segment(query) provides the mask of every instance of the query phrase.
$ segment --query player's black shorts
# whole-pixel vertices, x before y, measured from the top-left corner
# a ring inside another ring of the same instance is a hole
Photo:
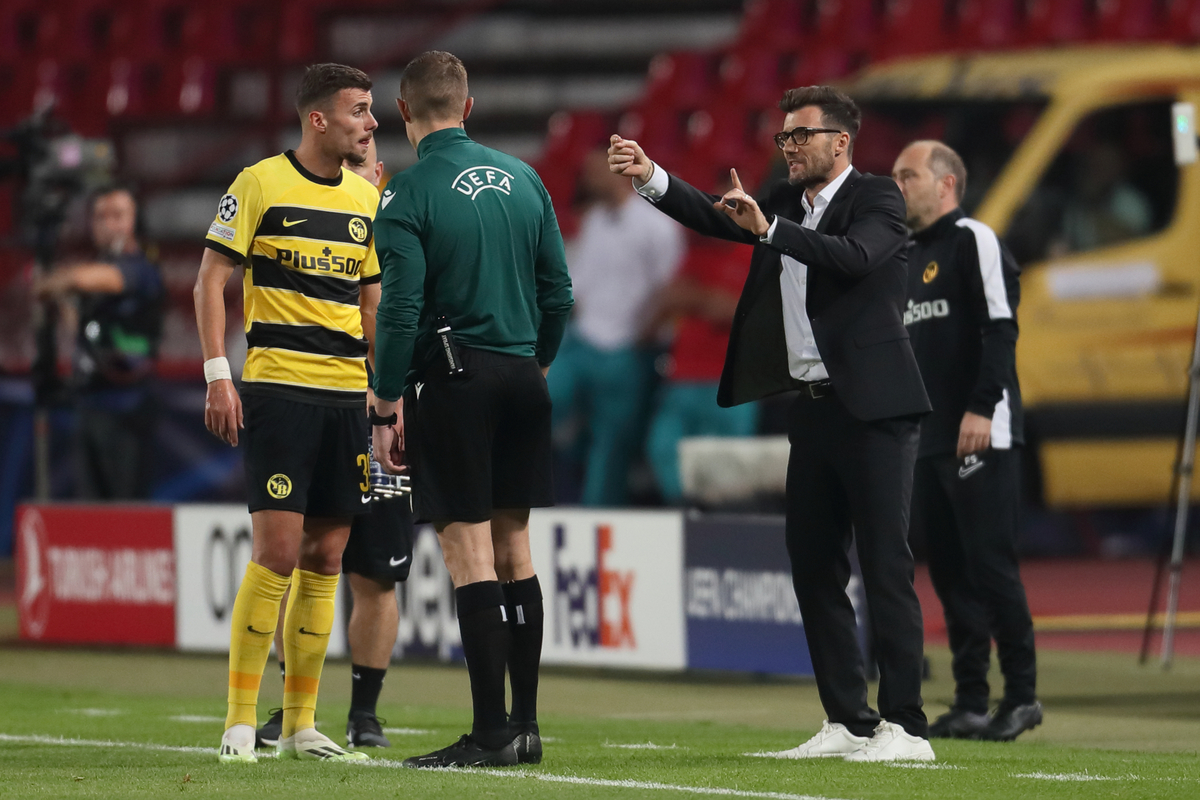
[[[413,525],[409,497],[373,500],[365,505],[371,512],[354,518],[347,544],[342,557],[342,572],[357,574],[384,582],[398,582],[406,580],[411,569],[413,540]]]
[[[369,463],[366,446],[367,424],[365,409],[329,407],[245,392],[243,399],[245,429],[241,433],[245,464],[247,497],[250,512],[267,509],[292,511],[315,517],[345,517],[366,513],[362,498],[369,489]]]
[[[440,370],[428,369],[424,383],[409,389],[404,402],[406,459],[412,474],[414,516],[421,522],[482,522],[490,519],[494,509],[546,507],[553,505],[550,398],[545,379],[535,359],[468,348],[460,348],[465,375],[450,378]]]

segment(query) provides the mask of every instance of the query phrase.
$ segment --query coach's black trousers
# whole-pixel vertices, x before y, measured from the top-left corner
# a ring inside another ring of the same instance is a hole
[[[956,685],[955,706],[969,711],[987,712],[989,696],[988,672],[991,640],[995,638],[1001,671],[1005,680],[1004,700],[1013,704],[1032,703],[1036,698],[1036,661],[1033,625],[1020,575],[1016,550],[1019,504],[1019,450],[986,450],[967,463],[951,454],[925,457],[917,461],[914,484],[913,526],[926,534],[931,579],[943,607],[953,659],[952,669]]]
[[[844,724],[854,735],[869,736],[881,717],[925,738],[929,733],[921,696],[923,633],[921,609],[913,586],[913,559],[907,540],[913,471],[919,437],[919,418],[907,417],[865,422],[852,416],[834,394],[817,399],[801,396],[792,405],[789,429],[790,451],[786,488],[787,500],[786,538],[795,587],[821,701],[830,722]],[[863,657],[857,640],[855,611],[846,592],[851,570],[849,548],[852,538],[856,543],[880,670],[879,713],[869,707]]]

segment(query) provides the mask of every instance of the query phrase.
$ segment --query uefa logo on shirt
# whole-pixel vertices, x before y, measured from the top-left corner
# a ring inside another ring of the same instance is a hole
[[[499,168],[488,166],[477,166],[463,171],[452,181],[452,188],[456,191],[469,197],[474,200],[484,191],[490,189],[496,190],[507,196],[511,195],[514,176]]]

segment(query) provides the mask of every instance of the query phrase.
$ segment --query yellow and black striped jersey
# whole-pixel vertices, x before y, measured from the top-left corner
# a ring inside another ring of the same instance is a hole
[[[361,177],[343,168],[341,176],[329,180],[310,173],[289,151],[244,169],[223,197],[206,238],[206,246],[244,265],[245,326],[248,352],[242,378],[244,390],[325,405],[354,406],[365,403],[367,343],[363,333],[359,304],[359,283],[379,282],[380,273],[373,246],[373,221],[379,198],[377,189]]]

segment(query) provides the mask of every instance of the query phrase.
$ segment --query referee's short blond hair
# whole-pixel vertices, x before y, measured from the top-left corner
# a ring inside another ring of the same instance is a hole
[[[406,65],[401,81],[400,93],[413,119],[426,120],[445,120],[457,117],[461,119],[468,97],[467,73],[460,59],[450,53],[442,51],[428,51],[419,55]]]

